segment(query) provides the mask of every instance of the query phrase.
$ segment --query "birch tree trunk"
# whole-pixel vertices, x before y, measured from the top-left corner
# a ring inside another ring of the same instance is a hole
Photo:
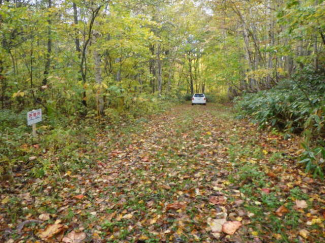
[[[190,81],[189,79],[190,83],[189,81],[190,85],[190,89],[192,96],[194,93],[194,83],[192,69],[192,60],[190,54],[191,56],[191,52],[189,52],[188,55],[189,55],[188,59],[189,65],[189,73]]]
[[[95,77],[96,83],[98,86],[96,94],[97,111],[99,116],[103,115],[104,113],[104,103],[102,93],[102,83],[101,64],[101,55],[100,55],[95,46],[93,53],[94,57],[95,69]],[[98,37],[98,34],[94,34],[94,42],[95,44]]]
[[[150,49],[151,57],[149,61],[149,71],[151,76],[150,79],[150,84],[152,89],[152,93],[155,93],[156,89],[155,88],[156,69],[155,68],[155,59],[153,58],[155,54],[155,47],[156,46],[152,45],[148,48]]]
[[[51,19],[51,15],[49,15],[48,18],[48,33],[47,50],[46,61],[45,65],[44,76],[42,83],[44,85],[46,85],[48,82],[47,78],[48,78],[49,71],[51,63],[51,59],[52,45],[51,28],[51,23],[52,25]],[[49,11],[52,6],[52,0],[48,0],[48,7]]]
[[[161,56],[161,44],[158,44],[157,47],[157,61],[156,59],[157,63],[157,79],[158,93],[160,97],[162,93],[162,62],[160,54]]]

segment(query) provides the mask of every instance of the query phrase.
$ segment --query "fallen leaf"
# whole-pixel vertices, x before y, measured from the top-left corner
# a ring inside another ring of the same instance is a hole
[[[281,206],[277,209],[275,213],[276,213],[276,215],[280,216],[280,217],[287,213],[288,213],[288,209],[284,206],[283,205]]]
[[[214,190],[218,191],[222,191],[224,189],[220,187],[213,187]]]
[[[320,218],[314,218],[313,220],[312,218],[311,225],[318,224],[322,224],[322,219]]]
[[[242,223],[238,221],[229,221],[224,224],[223,223],[222,230],[223,232],[230,235],[234,234],[242,225]]]
[[[149,239],[148,236],[144,235],[141,235],[139,238],[139,240],[144,241]]]
[[[123,216],[123,219],[131,219],[133,216],[133,214],[129,213],[131,214],[127,214]]]
[[[62,242],[69,243],[79,243],[84,242],[82,241],[86,238],[86,234],[83,232],[79,232],[71,231],[68,235],[63,238]]]
[[[74,196],[74,198],[82,200],[80,199],[82,199],[86,196],[85,195],[82,194]]]
[[[209,199],[209,201],[210,203],[215,205],[224,204],[226,203],[226,197],[222,196],[211,196]]]
[[[171,210],[175,210],[182,209],[186,208],[186,204],[185,203],[181,203],[177,202],[176,203],[168,204],[166,208],[166,211]]]
[[[222,236],[221,235],[220,233],[216,233],[212,232],[212,235],[217,239],[218,239]]]
[[[60,224],[54,224],[52,225],[48,225],[46,229],[42,232],[39,235],[39,236],[42,240],[46,241],[50,239],[57,234],[58,234],[67,228],[64,225]]]
[[[244,219],[241,217],[236,217],[236,221],[242,221]]]
[[[226,224],[226,219],[213,219],[209,218],[207,222],[210,227],[212,232],[214,233],[218,233],[222,232],[222,227],[225,222]]]
[[[309,232],[305,229],[303,229],[299,231],[299,235],[306,239],[308,238]]]
[[[272,178],[276,178],[277,176],[272,172],[268,172],[267,175]]]
[[[149,157],[147,156],[141,159],[143,160],[141,161],[145,162],[149,162]]]
[[[304,209],[308,207],[308,206],[305,200],[296,200],[295,203],[297,208],[299,209],[300,207],[300,209]]]
[[[122,214],[120,214],[116,217],[116,221],[120,221],[123,217]]]
[[[45,213],[46,214],[43,214],[39,215],[39,219],[44,220],[45,221],[50,219],[50,215]]]
[[[2,200],[2,204],[7,204],[8,203],[10,199],[8,195],[7,197],[6,197]]]
[[[236,200],[235,203],[238,207],[239,206],[243,204],[244,202],[244,200]]]
[[[268,188],[264,188],[262,189],[261,189],[264,193],[269,194],[270,193],[270,189]]]
[[[168,190],[172,189],[171,188],[169,185],[162,185],[162,188]]]

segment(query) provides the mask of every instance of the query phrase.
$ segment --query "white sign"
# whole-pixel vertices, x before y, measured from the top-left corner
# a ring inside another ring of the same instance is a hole
[[[40,109],[36,110],[34,110],[27,113],[27,121],[28,125],[36,124],[37,123],[41,121],[42,121],[42,110]]]

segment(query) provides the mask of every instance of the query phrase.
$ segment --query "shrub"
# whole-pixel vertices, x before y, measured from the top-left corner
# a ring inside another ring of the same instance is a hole
[[[192,99],[192,94],[187,94],[185,95],[184,96],[184,100],[187,101],[191,101]]]
[[[325,139],[325,77],[324,72],[316,73],[308,69],[303,70],[291,80],[284,80],[272,89],[259,92],[255,94],[246,94],[240,97],[235,100],[237,110],[240,118],[247,117],[257,123],[263,128],[270,127],[274,127],[280,130],[290,133],[302,134],[307,145],[313,147],[324,146],[320,143]],[[305,163],[310,164],[306,170],[315,172],[316,168],[320,167],[311,166],[311,162],[306,162],[308,151],[319,154],[318,150],[308,149],[305,146],[307,154],[304,154],[302,160]],[[317,175],[321,175],[319,169],[317,169]],[[311,155],[311,161],[316,161]],[[323,165],[320,169],[324,170]]]

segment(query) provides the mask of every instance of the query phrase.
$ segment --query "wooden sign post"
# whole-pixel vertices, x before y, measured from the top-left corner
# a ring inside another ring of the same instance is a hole
[[[32,133],[33,137],[35,137],[37,136],[36,131],[36,123],[40,122],[41,120],[42,122],[42,110],[40,109],[36,110],[34,110],[27,113],[27,121],[28,125],[32,125]]]

